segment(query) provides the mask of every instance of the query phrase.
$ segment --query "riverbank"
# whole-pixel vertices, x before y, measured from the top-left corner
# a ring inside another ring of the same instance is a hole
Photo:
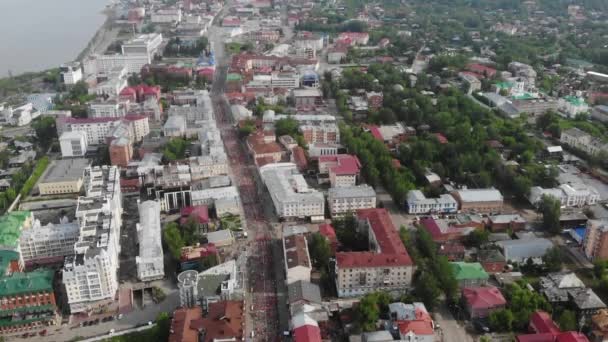
[[[83,61],[88,56],[92,54],[103,53],[115,39],[120,31],[120,29],[114,26],[114,8],[110,7],[103,11],[106,17],[106,19],[96,32],[87,45],[75,58],[76,61]]]

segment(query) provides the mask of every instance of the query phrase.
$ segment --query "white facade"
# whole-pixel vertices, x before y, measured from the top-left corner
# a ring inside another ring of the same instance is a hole
[[[353,213],[360,209],[375,208],[376,206],[376,194],[373,188],[368,185],[361,185],[357,186],[336,188],[330,188],[328,194],[328,201],[331,217],[341,216],[350,212]]]
[[[164,136],[171,137],[181,137],[185,135],[186,131],[186,121],[184,117],[180,115],[171,115],[163,126],[163,132]]]
[[[119,266],[120,243],[119,245],[122,209],[122,197],[120,187],[119,168],[104,166],[85,169],[85,182],[86,196],[78,199],[76,215],[80,229],[80,235],[78,240],[74,245],[74,254],[66,257],[63,269],[63,283],[71,313],[87,312],[97,307],[113,302],[118,288],[117,270]]]
[[[139,256],[136,257],[137,273],[138,279],[145,282],[164,278],[164,264],[161,233],[161,228],[160,213],[161,209],[159,203],[155,201],[146,201],[138,204],[140,218],[140,222],[136,225],[139,247]]]
[[[35,109],[32,103],[26,103],[18,107],[6,106],[1,106],[2,114],[4,121],[9,124],[19,126],[23,126],[28,124],[34,119],[41,115],[39,111]]]
[[[271,196],[277,215],[283,218],[299,218],[324,216],[325,204],[325,200],[323,194],[315,190],[308,187],[302,175],[298,172],[295,164],[291,163],[275,163],[262,166],[260,172],[263,182],[267,187]]]
[[[560,111],[570,118],[575,118],[579,114],[585,114],[589,112],[589,107],[585,100],[581,98],[571,96],[567,96],[558,100],[558,107]]]
[[[228,164],[226,155],[223,153],[221,154],[204,156],[192,157],[189,159],[190,163],[190,167],[192,175],[192,180],[198,180],[216,176],[228,174]]]
[[[443,194],[438,198],[426,198],[420,190],[413,190],[407,193],[407,206],[409,214],[418,214],[441,213],[448,213],[458,211],[458,203],[450,194]]]
[[[107,101],[91,102],[88,109],[89,111],[90,117],[96,118],[105,117],[116,117],[114,118],[123,117],[126,113],[126,104],[115,100],[109,100]]]
[[[169,8],[165,9],[160,9],[151,14],[151,22],[161,24],[169,24],[177,22],[177,23],[181,22],[182,18],[182,12],[180,8]]]
[[[597,190],[589,187],[583,184],[561,184],[559,187],[546,189],[539,187],[531,187],[529,195],[529,201],[534,205],[539,205],[542,201],[543,196],[550,196],[560,201],[561,207],[580,207],[588,205],[594,205],[600,200],[600,196]]]
[[[86,132],[82,131],[71,131],[62,133],[59,139],[62,156],[63,158],[70,157],[81,157],[86,154],[88,145]]]
[[[60,73],[62,81],[66,85],[73,85],[82,80],[83,76],[81,64],[77,62],[65,64],[60,66]]]
[[[96,87],[89,89],[89,93],[93,93],[99,96],[117,97],[123,89],[127,87],[127,82],[126,78],[111,78],[106,81],[98,84]]]
[[[139,73],[144,65],[152,63],[152,58],[145,55],[130,55],[114,54],[112,55],[100,55],[92,56],[93,60],[88,62],[90,71],[99,74],[109,74],[115,67],[124,67],[128,73]]]
[[[608,144],[605,143],[600,139],[593,137],[589,134],[577,128],[573,128],[565,130],[561,134],[560,141],[570,146],[578,149],[583,151],[592,156],[597,154],[601,152],[608,153]]]
[[[121,120],[114,120],[100,121],[89,120],[81,122],[68,124],[70,131],[75,132],[85,132],[87,139],[87,145],[94,145],[105,144],[106,138],[111,132],[114,128],[120,124]]]
[[[50,261],[55,258],[59,258],[73,254],[74,249],[74,245],[78,240],[81,231],[77,222],[56,224],[50,223],[44,226],[41,225],[40,221],[36,219],[33,224],[29,229],[23,229],[20,239],[21,254],[24,262],[38,262],[43,263],[46,261]]]

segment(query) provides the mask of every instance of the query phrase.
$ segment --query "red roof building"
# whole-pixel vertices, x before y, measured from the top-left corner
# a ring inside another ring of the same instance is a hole
[[[434,340],[434,328],[432,319],[428,313],[424,310],[417,308],[415,312],[416,317],[414,320],[404,321],[397,321],[397,325],[399,330],[400,338],[403,340],[411,341],[414,340],[425,340],[429,339]]]
[[[337,39],[339,44],[352,45],[365,45],[368,43],[369,39],[369,34],[365,32],[343,32],[339,34],[338,39]]]
[[[337,250],[338,244],[338,242],[336,234],[334,228],[331,224],[325,224],[327,223],[319,225],[319,233],[325,237],[329,242],[332,252],[332,254],[335,254]]]
[[[530,316],[530,322],[529,329],[532,334],[520,335],[515,338],[519,342],[589,342],[586,336],[580,333],[572,331],[562,333],[549,314],[543,311],[537,311]]]
[[[468,228],[462,228],[451,225],[445,220],[436,220],[431,217],[420,218],[420,225],[429,232],[434,242],[443,242],[452,241],[460,239],[472,229]]]
[[[239,301],[221,301],[208,304],[208,314],[202,318],[198,318],[190,321],[189,328],[194,329],[197,333],[195,340],[182,340],[180,341],[205,342],[212,342],[221,339],[233,339],[240,342],[244,336],[243,302]],[[198,335],[198,331],[205,331],[204,338],[199,340]],[[171,340],[171,334],[169,342],[176,342],[181,340]]]
[[[281,146],[268,135],[261,131],[257,131],[248,136],[246,142],[249,150],[255,160],[259,159],[270,160],[274,163],[275,162],[279,162],[284,158],[285,152]]]
[[[484,76],[484,78],[494,78],[497,72],[497,70],[493,68],[485,66],[480,64],[473,63],[466,66],[467,70],[471,71]]]
[[[168,341],[171,342],[198,342],[199,338],[199,331],[192,326],[192,322],[199,322],[202,318],[202,312],[200,307],[196,307],[192,308],[181,308],[174,311],[171,323],[170,335]]]
[[[128,100],[132,102],[143,102],[149,98],[154,98],[157,100],[159,100],[161,96],[161,86],[150,86],[143,84],[139,85],[125,88],[121,91],[119,97],[124,100]]]
[[[319,326],[310,325],[304,325],[296,328],[293,332],[294,342],[322,342],[320,330]]]
[[[365,209],[357,211],[357,218],[368,227],[369,237],[373,250],[366,252],[336,252],[336,278],[339,297],[364,294],[372,291],[408,288],[411,284],[411,279],[413,271],[413,263],[397,232],[386,209],[379,208]]]
[[[190,218],[194,219],[199,225],[207,225],[209,222],[209,213],[207,205],[198,205],[196,206],[190,206],[182,208],[180,212],[181,216],[180,220],[180,224],[186,224]]]
[[[320,156],[318,162],[320,174],[328,174],[330,183],[332,187],[343,187],[356,185],[357,179],[360,172],[361,164],[357,157],[355,156],[344,154],[340,154],[336,155],[326,155]]]
[[[489,286],[487,287],[468,287],[462,289],[462,296],[466,310],[467,310],[471,318],[481,318],[488,317],[493,311],[506,307],[506,300],[500,291],[495,286]]]
[[[308,168],[308,161],[306,155],[306,154],[303,148],[299,146],[297,146],[291,149],[292,154],[291,155],[293,160],[292,160],[296,165],[297,166],[299,171],[302,172],[306,171]]]

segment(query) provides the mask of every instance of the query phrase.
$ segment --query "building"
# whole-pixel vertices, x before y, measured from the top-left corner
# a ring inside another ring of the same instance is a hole
[[[592,156],[596,155],[601,152],[608,152],[608,144],[604,143],[601,139],[593,137],[589,134],[575,127],[562,131],[560,141],[565,144],[582,151]]]
[[[515,232],[520,231],[525,229],[526,225],[526,220],[518,214],[504,214],[502,215],[493,215],[488,217],[488,228],[493,232],[499,232],[508,231]]]
[[[151,15],[151,22],[159,24],[169,24],[178,23],[182,21],[182,13],[181,8],[178,7],[174,8],[170,8],[158,9],[154,11]]]
[[[505,308],[506,304],[506,301],[499,289],[493,286],[489,286],[487,287],[466,287],[462,289],[462,297],[464,306],[468,314],[471,319],[482,318],[488,317],[493,312]]]
[[[243,302],[239,301],[222,301],[210,304],[206,314],[203,314],[201,308],[197,307],[191,308],[182,308],[178,309],[174,312],[168,342],[198,342],[241,341],[244,339],[245,324]]]
[[[447,194],[443,194],[438,198],[426,198],[421,190],[412,190],[408,192],[406,202],[406,207],[409,214],[418,214],[441,213],[450,213],[458,211],[458,204],[452,195]]]
[[[129,103],[121,100],[111,99],[101,100],[92,101],[88,103],[88,113],[91,118],[119,118],[125,116],[127,111],[128,104]]]
[[[293,89],[292,94],[294,101],[296,107],[314,107],[322,104],[323,100],[323,94],[319,88],[309,88],[305,89]]]
[[[589,342],[586,336],[581,333],[572,331],[566,332],[562,332],[554,321],[552,320],[551,315],[543,311],[537,311],[530,315],[529,328],[529,334],[520,335],[516,336],[516,342],[542,342],[546,341],[565,342]]]
[[[231,246],[234,242],[234,236],[231,230],[227,229],[223,229],[225,230],[220,230],[212,232],[208,232],[206,235],[208,243],[212,244],[218,247]]]
[[[344,154],[337,155],[330,155],[320,156],[318,160],[319,170],[320,175],[329,174],[329,181],[332,187],[346,187],[355,186],[360,172],[361,164],[357,157],[355,156]]]
[[[191,175],[188,165],[176,165],[156,166],[147,170],[140,175],[141,183],[147,194],[148,199],[160,200],[161,210],[166,211],[176,211],[183,207],[192,205],[191,196]]]
[[[489,278],[489,276],[485,271],[481,264],[474,262],[450,262],[452,270],[458,283],[461,288],[468,287],[477,287],[486,285]]]
[[[594,107],[591,113],[591,118],[605,123],[608,122],[608,106],[606,105],[599,105]]]
[[[57,263],[62,264],[65,256],[73,254],[74,245],[78,240],[80,233],[79,225],[75,222],[64,222],[57,224],[50,223],[44,226],[42,226],[39,220],[35,219],[30,227],[24,226],[19,240],[20,252],[26,267],[41,265],[55,264]]]
[[[542,238],[528,238],[522,239],[501,241],[495,242],[502,251],[507,261],[514,262],[523,263],[530,259],[534,260],[537,262],[542,262],[542,257],[546,254],[549,249],[553,248],[553,244],[550,240]]]
[[[558,107],[561,113],[562,113],[567,117],[571,118],[575,118],[579,114],[585,114],[589,112],[589,107],[585,100],[581,98],[573,96],[566,96],[558,100]]]
[[[198,180],[228,174],[228,165],[226,153],[222,151],[223,152],[211,155],[192,157],[188,160],[193,180]]]
[[[32,213],[28,211],[12,211],[0,217],[0,276],[14,272],[22,271],[24,267],[24,262],[20,244],[20,237],[23,230],[28,229],[33,225],[34,221]]]
[[[86,146],[105,144],[106,142],[106,138],[115,127],[120,124],[120,118],[73,118],[58,118],[57,127],[59,135],[63,135],[63,132],[82,132],[86,133],[87,142]],[[76,138],[70,137],[74,139]]]
[[[62,64],[59,69],[62,82],[66,85],[73,85],[82,80],[83,78],[82,67],[80,63],[76,61],[70,63]]]
[[[60,135],[59,139],[62,156],[64,158],[69,157],[82,157],[86,154],[88,145],[88,141],[87,136],[85,131],[67,131],[69,132],[64,132]]]
[[[592,341],[604,341],[608,339],[608,309],[603,309],[598,311],[598,313],[592,316],[591,323],[591,335]]]
[[[3,121],[7,124],[18,126],[23,126],[27,125],[34,119],[40,116],[41,112],[36,109],[31,102],[27,102],[29,103],[22,104],[16,107],[10,106],[4,106],[0,105],[0,109],[2,112],[2,117]]]
[[[286,219],[312,217],[310,219],[323,218],[325,213],[325,199],[322,193],[308,187],[306,181],[298,171],[296,165],[292,163],[277,163],[264,165],[260,169],[261,177],[269,192],[274,205],[278,217]]]
[[[337,41],[341,44],[353,46],[354,45],[367,45],[369,38],[369,34],[365,32],[343,32],[339,34]]]
[[[163,135],[169,137],[183,137],[186,132],[186,122],[185,118],[179,115],[173,115],[169,116],[163,127]]]
[[[117,139],[113,139],[110,144],[109,149],[110,158],[111,164],[116,166],[125,167],[129,164],[133,156],[133,147],[132,143],[128,137],[123,136]]]
[[[402,303],[389,303],[389,309],[392,323],[397,328],[401,342],[402,341],[434,342],[435,340],[434,330],[435,326],[431,317],[423,303],[404,304]],[[388,336],[392,337],[389,333]]]
[[[64,159],[53,161],[53,162],[45,174],[43,179],[39,181],[38,188],[40,195],[53,195],[62,194],[79,193],[83,183],[84,169],[89,166],[89,161],[86,159]]]
[[[158,52],[161,46],[163,39],[162,34],[158,33],[151,33],[147,34],[142,34],[137,37],[130,40],[122,44],[121,49],[123,55],[128,56],[134,56],[141,55],[145,56],[149,58],[153,58]],[[177,12],[181,11],[178,8]],[[153,19],[155,14],[152,14]]]
[[[339,143],[340,139],[340,135],[338,126],[334,123],[319,123],[315,124],[306,124],[300,125],[298,129],[302,134],[306,143],[309,144],[315,144],[319,143],[328,144],[332,144]]]
[[[74,245],[74,253],[66,257],[62,272],[67,304],[71,313],[88,312],[113,302],[118,288],[117,272],[119,265],[118,256],[120,252],[120,228],[122,224],[122,199],[119,170],[115,167],[102,166],[104,167],[88,167],[85,171],[85,180],[84,185],[86,195],[78,199],[76,211],[76,216],[80,229],[80,235],[78,240]]]
[[[2,285],[0,289],[0,318],[3,323],[0,329],[0,334],[20,333],[31,329],[38,328],[52,324],[55,324],[57,317],[57,309],[53,286],[54,278],[54,271],[46,269],[41,269],[24,273],[18,272],[8,276],[1,277]]]
[[[140,221],[136,226],[139,249],[139,254],[136,258],[137,274],[139,280],[145,282],[164,278],[164,262],[161,233],[160,208],[160,204],[155,201],[145,201],[138,205]]]
[[[312,267],[306,238],[304,235],[296,234],[297,235],[284,236],[282,240],[285,264],[286,280],[287,285],[300,281],[310,282],[310,279]]]
[[[586,256],[591,260],[608,260],[608,221],[604,220],[589,220],[587,226],[587,230],[584,237],[583,250]]]
[[[530,203],[538,207],[542,202],[543,196],[549,196],[559,201],[562,207],[581,207],[589,205],[593,205],[599,201],[600,197],[597,190],[586,186],[585,184],[579,183],[573,183],[571,184],[562,184],[556,188],[542,188],[537,186],[530,189],[528,196]]]
[[[573,273],[565,272],[552,273],[540,278],[540,291],[552,305],[566,305],[576,312],[578,318],[590,319],[594,315],[600,310],[606,308],[606,306],[599,296],[591,289],[587,288],[583,282]]]
[[[503,197],[499,190],[493,189],[464,189],[460,190],[452,191],[452,195],[458,203],[460,210],[464,212],[478,212],[482,213],[501,212],[503,205]]]
[[[195,307],[198,303],[198,286],[199,272],[195,270],[187,270],[182,272],[177,276],[179,292],[180,300],[180,306],[184,307],[189,308]]]
[[[364,209],[357,212],[357,217],[359,221],[359,229],[367,229],[370,243],[370,251],[362,252],[342,252],[336,253],[336,284],[339,297],[347,297],[363,295],[370,292],[379,291],[396,292],[400,293],[411,286],[412,277],[414,270],[414,265],[407,251],[401,241],[386,209]]]
[[[286,152],[275,140],[274,132],[270,131],[258,131],[248,136],[246,142],[248,149],[257,165],[259,165],[259,160],[268,160],[273,162],[271,163],[276,163],[281,162],[286,153]]]
[[[330,188],[328,192],[328,202],[330,214],[333,217],[337,217],[342,216],[348,213],[353,213],[360,209],[376,208],[376,194],[374,190],[371,186],[365,184],[363,185],[344,187]]]

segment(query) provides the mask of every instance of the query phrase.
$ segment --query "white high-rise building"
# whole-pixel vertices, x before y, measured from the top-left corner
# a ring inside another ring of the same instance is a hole
[[[150,281],[164,278],[164,264],[161,234],[161,229],[160,214],[161,208],[159,202],[153,201],[146,201],[139,204],[140,223],[136,225],[139,247],[139,256],[136,257],[137,272],[138,278],[142,281]]]
[[[59,139],[62,156],[63,158],[70,157],[81,157],[85,155],[87,151],[88,142],[86,132],[82,131],[70,131],[62,133]]]
[[[199,275],[197,271],[193,270],[188,270],[183,272],[178,275],[178,284],[180,299],[180,306],[185,307],[192,307],[198,304],[198,279]]]
[[[44,226],[41,225],[40,221],[36,219],[33,224],[29,229],[23,229],[20,238],[20,246],[23,259],[26,264],[40,264],[57,262],[61,262],[62,258],[73,253],[74,249],[74,245],[78,240],[80,233],[78,222],[54,224],[50,223]]]
[[[122,209],[122,201],[119,172],[117,167],[103,166],[85,168],[85,184],[86,196],[78,198],[76,212],[76,218],[78,222],[80,233],[78,240],[74,245],[74,254],[66,257],[63,270],[63,282],[71,313],[86,312],[113,302],[118,288],[117,272],[119,264],[120,243],[119,245]]]
[[[158,52],[159,48],[162,43],[162,34],[154,33],[148,34],[143,34],[123,44],[122,45],[122,54],[126,56],[146,56],[149,58],[153,58],[156,53]]]
[[[80,62],[72,62],[60,66],[60,72],[61,78],[64,84],[69,85],[73,85],[82,80],[83,78],[82,67]]]

